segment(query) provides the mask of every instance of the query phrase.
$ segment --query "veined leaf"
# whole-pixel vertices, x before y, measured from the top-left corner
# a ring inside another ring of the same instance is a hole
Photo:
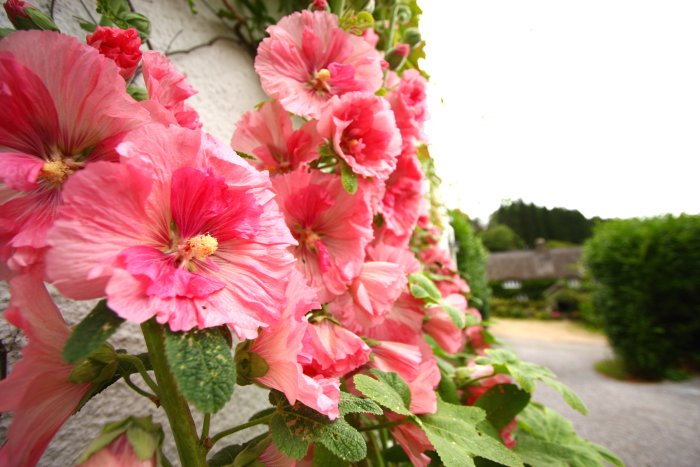
[[[124,319],[115,314],[107,305],[105,300],[101,300],[80,323],[74,327],[68,340],[63,349],[62,355],[65,361],[72,364],[76,363],[86,358],[92,353],[99,349],[103,343],[107,341],[124,321]]]
[[[410,405],[410,391],[407,384],[395,373],[386,373],[376,370],[372,370],[372,374],[375,378],[365,375],[356,375],[353,379],[356,389],[369,398],[381,405],[398,414],[405,415],[412,415],[409,409]]]
[[[530,400],[530,394],[523,390],[512,384],[500,384],[492,387],[478,399],[474,405],[485,410],[487,420],[497,429],[501,429],[511,421],[520,412],[526,407]]]
[[[383,414],[383,409],[373,401],[370,399],[362,398],[346,392],[340,392],[340,398],[339,409],[341,416],[351,413],[369,413],[377,415]]]

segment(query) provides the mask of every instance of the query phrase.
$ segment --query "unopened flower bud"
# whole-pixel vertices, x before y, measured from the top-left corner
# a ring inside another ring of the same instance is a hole
[[[59,32],[58,28],[50,17],[42,12],[31,4],[22,0],[7,0],[3,6],[11,23],[19,30],[29,30],[33,29],[48,30]]]
[[[410,46],[404,43],[400,43],[388,51],[385,57],[390,69],[395,70],[401,68],[410,52]]]
[[[267,363],[259,354],[250,351],[251,341],[246,341],[241,343],[237,346],[234,359],[237,369],[236,378],[237,376],[237,384],[242,385],[252,384],[255,378],[259,378],[267,374],[269,367]]]
[[[412,27],[413,28],[408,28],[404,31],[403,36],[403,41],[412,47],[419,43],[422,39],[421,33],[418,28]]]
[[[113,377],[116,371],[118,363],[114,349],[110,344],[105,343],[96,351],[91,354],[84,360],[75,365],[70,375],[70,381],[77,384],[90,383],[97,383],[106,381]]]
[[[309,7],[311,10],[320,11],[325,11],[329,9],[327,0],[314,0]]]

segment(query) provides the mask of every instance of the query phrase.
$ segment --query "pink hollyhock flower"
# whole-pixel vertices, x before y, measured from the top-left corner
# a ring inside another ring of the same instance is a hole
[[[113,147],[123,133],[145,122],[148,116],[125,91],[124,83],[114,62],[102,56],[93,48],[79,42],[74,38],[52,31],[17,31],[0,42],[0,121],[0,260],[16,271],[36,270],[40,275],[43,256],[47,246],[46,234],[53,222],[56,210],[62,202],[62,191],[65,181],[92,161],[115,158]]]
[[[259,462],[266,467],[312,467],[313,463],[313,444],[309,446],[309,448],[305,457],[301,459],[295,459],[288,457],[276,448],[274,443],[270,442],[263,452],[258,458]]]
[[[87,35],[86,40],[87,44],[95,48],[103,55],[114,61],[119,67],[121,76],[126,80],[131,79],[135,72],[141,59],[142,54],[140,49],[141,45],[141,40],[137,32],[134,28],[122,29],[118,27],[98,26],[94,33]]]
[[[438,345],[449,353],[457,353],[462,351],[466,343],[466,336],[462,329],[458,328],[444,309],[440,306],[434,306],[427,309],[428,320],[423,324],[423,328],[427,334],[434,338]],[[453,294],[448,296],[444,299],[447,304],[458,310],[464,319],[466,316],[467,302],[463,295],[457,294]]]
[[[47,259],[47,273],[64,295],[77,299],[88,299],[106,295],[110,308],[129,321],[142,322],[154,316],[175,331],[229,324],[240,339],[256,337],[259,328],[275,321],[283,304],[286,282],[295,262],[287,247],[295,244],[274,201],[267,174],[258,172],[231,150],[202,133],[174,126],[149,125],[131,133],[118,148],[123,163],[97,163],[73,177],[63,190],[66,202],[59,213]]]
[[[398,158],[396,169],[389,177],[386,183],[386,190],[379,210],[383,216],[384,224],[381,230],[381,237],[384,242],[397,246],[406,247],[417,224],[420,204],[424,193],[423,184],[423,175],[420,164],[416,156],[411,154],[404,154]]]
[[[372,214],[366,201],[360,192],[350,196],[343,188],[339,177],[317,171],[310,173],[304,170],[299,170],[272,179],[273,188],[277,195],[277,201],[285,216],[286,222],[293,235],[298,241],[298,245],[294,251],[298,267],[305,275],[308,283],[316,290],[322,303],[328,302],[335,296],[345,292],[348,284],[360,273],[365,255],[364,250],[372,236],[371,224]]]
[[[69,379],[73,367],[62,360],[61,353],[70,333],[59,312],[40,279],[25,275],[10,279],[11,303],[5,314],[7,320],[22,330],[29,340],[29,344],[22,349],[22,359],[16,363],[10,376],[0,382],[0,412],[14,412],[14,417],[8,431],[6,440],[0,449],[0,464],[6,467],[36,465],[50,441],[63,424],[76,409],[82,398],[90,388],[90,384],[73,384]]]
[[[177,71],[171,61],[163,55],[155,51],[145,51],[142,58],[142,71],[149,98],[141,104],[148,109],[155,120],[165,124],[174,124],[191,129],[198,129],[202,127],[198,114],[194,109],[185,104],[185,100],[197,93],[190,85],[185,82],[186,75]]]
[[[338,17],[324,11],[303,11],[289,15],[267,29],[269,36],[261,42],[255,62],[255,70],[260,75],[262,87],[269,96],[279,100],[282,106],[290,112],[305,117],[318,118],[322,107],[331,96],[344,94],[353,91],[365,91],[373,93],[382,86],[382,73],[379,53],[362,38],[348,33],[338,27]]]
[[[404,150],[408,150],[415,145],[416,141],[427,142],[427,138],[423,130],[424,122],[428,119],[426,89],[427,82],[417,69],[409,69],[403,73],[397,85],[387,94],[387,98],[395,115],[396,123],[401,133]]]
[[[334,419],[339,417],[340,384],[338,378],[326,378],[320,375],[312,376],[306,375],[300,360],[304,360],[303,343],[310,326],[303,313],[312,309],[320,308],[311,289],[306,286],[303,276],[297,271],[292,272],[287,290],[287,299],[286,306],[279,320],[267,328],[262,330],[257,338],[251,344],[250,351],[257,354],[265,360],[268,366],[268,371],[264,376],[258,377],[257,381],[266,386],[279,390],[284,393],[288,401],[292,404],[298,401]]]
[[[355,92],[332,98],[322,111],[317,127],[319,134],[331,142],[334,150],[351,168],[356,174],[368,177],[375,177],[380,180],[386,180],[395,169],[401,149],[401,138],[395,122],[393,114],[386,100],[369,93]]]
[[[393,341],[415,345],[422,339],[421,328],[424,318],[425,312],[423,301],[415,298],[408,292],[403,292],[394,303],[390,311],[386,316],[384,322],[377,326],[364,330],[364,335],[371,338],[386,341]]]
[[[317,374],[326,377],[341,377],[363,365],[369,360],[370,348],[360,337],[348,330],[335,324],[326,318],[316,323],[311,323],[307,329],[307,337],[304,344],[305,352],[311,356],[311,363],[305,366],[306,374]]]
[[[407,382],[414,379],[419,375],[422,358],[421,349],[416,345],[411,345],[398,342],[381,341],[376,345],[371,346],[374,358],[371,363],[371,366],[385,372],[396,372]]]
[[[517,418],[514,418],[507,424],[499,430],[499,434],[503,442],[507,448],[512,449],[517,445],[517,440],[513,438],[513,433],[517,428]]]
[[[329,303],[328,309],[343,325],[355,332],[361,332],[381,324],[390,312],[393,305],[403,291],[407,283],[407,278],[401,267],[394,263],[375,261],[363,263],[360,273],[351,283],[346,293],[339,296]]]
[[[368,44],[374,48],[376,48],[376,46],[379,40],[379,35],[375,32],[374,28],[369,28],[365,29],[360,37],[362,37]]]
[[[260,170],[268,170],[272,175],[288,172],[296,169],[303,163],[318,158],[318,148],[322,141],[316,130],[316,121],[305,122],[299,130],[293,130],[291,115],[281,107],[278,101],[265,102],[258,110],[245,113],[236,125],[236,129],[230,145],[237,151],[249,154],[258,158],[250,163]]]
[[[327,0],[313,0],[310,6],[311,7],[316,10],[325,11],[328,7],[328,5]]]
[[[150,458],[144,460],[138,457],[132,445],[129,441],[126,433],[123,433],[108,445],[89,457],[86,461],[76,467],[157,467],[157,457],[155,454]]]
[[[408,456],[411,462],[414,467],[426,467],[430,464],[431,460],[425,453],[425,451],[433,451],[434,449],[423,430],[411,422],[407,422],[391,428],[391,434]],[[391,421],[403,419],[405,417],[388,412],[384,415]]]
[[[465,329],[465,334],[467,342],[475,352],[479,355],[485,355],[485,349],[490,347],[486,341],[483,335],[484,327],[480,325],[470,326]]]

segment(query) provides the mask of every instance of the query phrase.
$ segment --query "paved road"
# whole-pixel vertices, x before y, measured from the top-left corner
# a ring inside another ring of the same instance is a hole
[[[628,467],[700,467],[700,377],[681,383],[666,382],[660,383],[630,383],[613,380],[599,374],[592,368],[595,362],[611,355],[607,345],[597,342],[575,342],[563,340],[545,340],[531,337],[515,337],[509,334],[498,336],[517,352],[522,359],[547,366],[555,372],[561,380],[573,388],[589,407],[589,416],[583,416],[569,408],[557,393],[542,385],[538,386],[534,399],[551,407],[570,418],[579,434],[591,440],[607,446],[623,459]]]

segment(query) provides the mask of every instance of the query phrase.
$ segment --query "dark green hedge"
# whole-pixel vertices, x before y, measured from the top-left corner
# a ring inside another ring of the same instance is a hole
[[[487,281],[486,272],[488,253],[481,241],[477,236],[471,224],[467,215],[458,210],[450,210],[451,224],[454,230],[457,247],[457,263],[460,274],[469,284],[471,291],[471,298],[470,305],[474,306],[479,309],[484,319],[488,319],[491,294],[491,290]]]
[[[666,216],[656,218],[612,221],[597,226],[593,237],[585,244],[584,261],[594,281],[594,304],[603,321],[604,328],[615,351],[623,360],[628,370],[636,376],[655,379],[663,377],[667,370],[692,362],[697,362],[700,354],[700,216],[683,215],[679,217]]]

